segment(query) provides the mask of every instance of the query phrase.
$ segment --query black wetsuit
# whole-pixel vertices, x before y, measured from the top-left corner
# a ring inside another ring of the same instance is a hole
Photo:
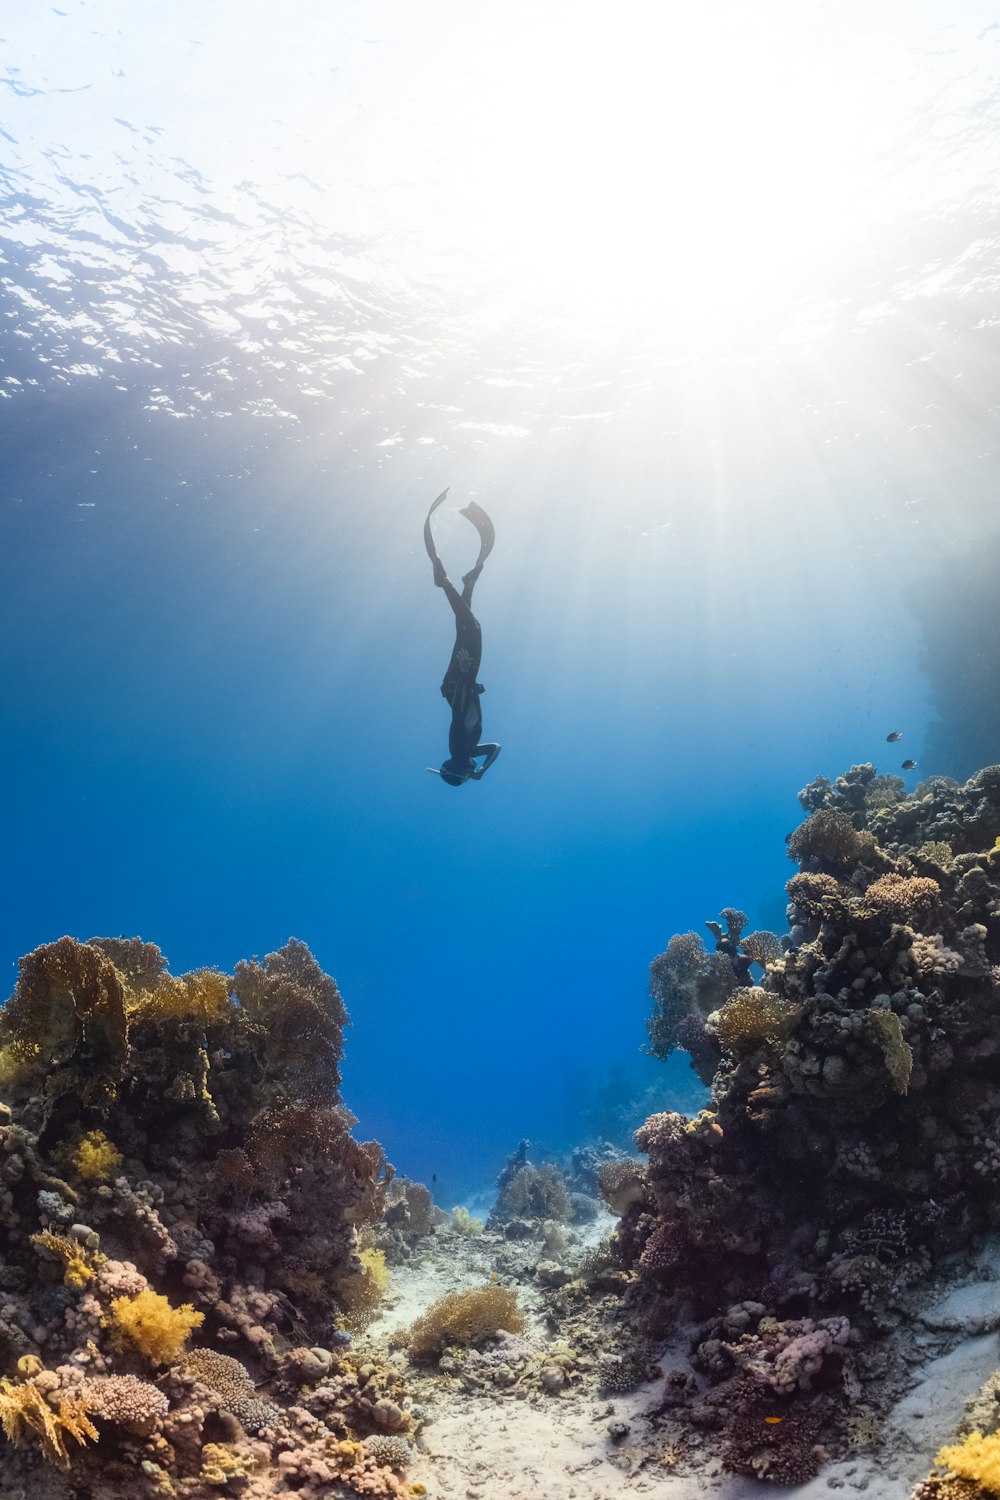
[[[441,768],[441,776],[451,784],[459,784],[469,779],[480,779],[499,754],[499,743],[481,744],[482,720],[480,696],[484,690],[477,678],[482,652],[482,634],[480,625],[471,608],[473,590],[485,560],[492,549],[494,537],[492,521],[474,501],[462,511],[478,529],[481,540],[480,554],[476,566],[464,576],[461,595],[448,578],[435,550],[430,527],[430,517],[447,495],[446,490],[431,506],[424,528],[425,545],[434,566],[435,583],[443,589],[455,616],[457,640],[440,690],[453,711],[449,735],[449,759]],[[485,757],[483,766],[475,764],[478,757]]]

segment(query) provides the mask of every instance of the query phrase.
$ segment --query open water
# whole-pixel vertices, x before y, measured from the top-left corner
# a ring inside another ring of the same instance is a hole
[[[862,761],[965,776],[1000,748],[956,684],[996,662],[981,561],[996,529],[1000,11],[973,0],[711,4],[373,0],[132,4],[125,0],[23,0],[0,18],[0,823],[5,841],[0,956],[10,988],[20,954],[61,935],[138,934],[161,945],[173,972],[265,954],[297,935],[337,979],[351,1015],[343,1096],[403,1173],[431,1182],[445,1206],[489,1184],[521,1136],[555,1149],[701,1097],[684,1058],[644,1058],[647,964],[670,938],[733,905],[780,932],[798,787]],[[428,504],[448,485],[437,545],[453,578],[472,564],[477,538],[458,510],[473,498],[492,516],[498,540],[474,596],[483,632],[484,734],[504,748],[484,780],[454,790],[426,771],[446,756],[448,711],[439,691],[454,632],[420,536]]]

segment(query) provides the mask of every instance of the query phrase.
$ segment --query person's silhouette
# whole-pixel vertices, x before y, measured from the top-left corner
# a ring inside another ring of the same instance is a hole
[[[449,785],[458,786],[471,779],[479,780],[496,760],[501,748],[498,743],[480,743],[482,720],[480,696],[484,690],[477,680],[482,650],[481,626],[471,610],[473,589],[495,540],[494,527],[488,515],[473,501],[460,511],[477,528],[480,538],[479,557],[473,569],[462,577],[463,588],[460,595],[449,579],[435,549],[431,528],[431,516],[447,495],[447,489],[431,505],[424,526],[424,542],[433,566],[435,585],[443,589],[454,613],[456,624],[455,646],[440,690],[451,707],[452,720],[449,732],[449,757],[436,773]]]

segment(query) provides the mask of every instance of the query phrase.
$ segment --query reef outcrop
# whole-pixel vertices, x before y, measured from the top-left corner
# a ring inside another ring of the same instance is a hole
[[[56,1497],[243,1495],[256,1500],[287,1492],[397,1497],[422,1492],[399,1476],[414,1423],[396,1368],[353,1353],[347,1327],[369,1268],[358,1254],[358,1235],[382,1210],[392,1173],[377,1142],[358,1142],[338,1090],[346,1012],[336,986],[300,941],[237,967],[231,976],[207,969],[174,978],[156,946],[136,939],[78,941],[66,936],[22,958],[16,989],[0,1016],[0,1366],[0,1488]]]
[[[617,1233],[618,1262],[636,1274],[629,1296],[635,1317],[652,1332],[665,1330],[683,1304],[700,1322],[691,1354],[700,1385],[686,1397],[692,1423],[719,1432],[728,1469],[781,1483],[799,1482],[818,1470],[858,1402],[881,1334],[897,1323],[906,1297],[939,1259],[1000,1222],[1000,766],[983,770],[962,785],[937,777],[904,796],[902,783],[863,764],[834,781],[818,778],[799,794],[808,816],[787,842],[800,871],[789,880],[788,934],[779,944],[760,934],[748,944],[743,914],[730,910],[713,924],[714,953],[694,933],[675,938],[651,967],[651,1050],[685,1047],[711,1086],[711,1106],[694,1118],[665,1112],[649,1118],[635,1136],[648,1161],[641,1195],[634,1185]]]

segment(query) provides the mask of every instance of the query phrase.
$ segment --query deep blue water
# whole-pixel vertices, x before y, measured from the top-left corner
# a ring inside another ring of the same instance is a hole
[[[996,343],[988,269],[996,234],[992,72],[982,82],[983,108],[914,116],[911,132],[980,165],[945,208],[898,209],[828,262],[807,265],[794,304],[751,323],[673,334],[670,317],[538,321],[487,277],[407,281],[380,236],[277,208],[255,186],[251,148],[223,184],[178,150],[132,76],[131,117],[111,151],[114,83],[64,80],[74,36],[111,37],[118,6],[36,7],[41,49],[19,35],[0,44],[4,77],[0,449],[0,780],[7,880],[0,911],[0,961],[12,986],[18,956],[61,935],[138,934],[161,945],[174,972],[261,955],[297,935],[338,980],[352,1019],[344,1067],[344,1099],[404,1174],[437,1182],[445,1204],[488,1184],[521,1137],[563,1148],[591,1130],[602,1093],[690,1105],[698,1090],[684,1061],[643,1058],[646,966],[672,935],[738,905],[756,926],[780,928],[797,789],[869,758],[887,771],[921,752],[933,705],[918,663],[919,627],[903,596],[949,552],[994,529]],[[474,600],[484,630],[485,736],[503,742],[502,756],[481,783],[453,791],[425,771],[445,756],[448,714],[438,689],[452,644],[451,614],[432,581],[420,533],[429,501],[450,484],[438,545],[454,578],[474,559],[475,536],[456,510],[473,497],[493,515],[498,537]],[[201,44],[188,15],[164,32],[177,59]],[[950,22],[921,9],[918,61]],[[967,6],[960,45],[973,46],[988,17]],[[69,108],[98,141],[89,155]]]

